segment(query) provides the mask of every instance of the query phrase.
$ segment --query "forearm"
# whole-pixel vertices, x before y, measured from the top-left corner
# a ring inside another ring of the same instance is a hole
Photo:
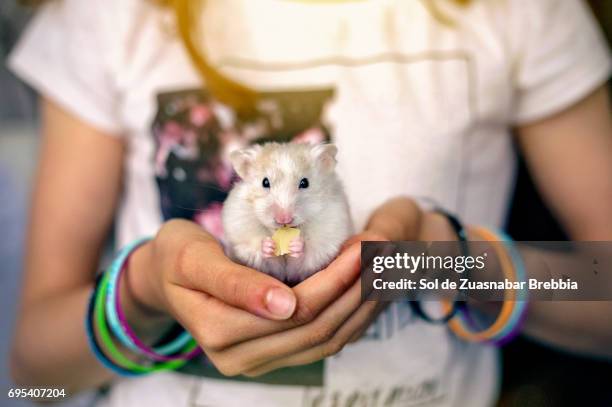
[[[560,113],[520,127],[516,131],[521,149],[539,192],[573,241],[612,241],[612,130],[612,120],[608,87],[603,85],[592,93]],[[559,302],[531,301],[525,331],[534,337],[579,352],[612,356],[612,301],[584,302]],[[610,270],[602,270],[597,277],[598,283],[609,290],[612,286]],[[553,254],[540,252],[539,255],[549,257]],[[530,261],[530,253],[525,253],[526,262]],[[556,268],[566,270],[566,266]]]
[[[33,386],[54,386],[65,388],[69,394],[82,389],[101,385],[112,377],[95,359],[89,349],[84,326],[85,314],[93,285],[89,285],[77,288],[29,306],[21,314],[13,344],[11,366],[14,381],[18,384]]]
[[[612,301],[556,301],[532,300],[529,305],[528,312],[523,331],[527,335],[537,340],[574,352],[602,356],[612,358],[612,326],[607,322],[612,320]],[[574,267],[568,267],[573,262],[578,261],[580,254],[566,254],[533,248],[522,248],[521,253],[528,272],[528,278],[543,280],[550,278],[547,272],[548,266],[552,270],[568,270],[568,275],[571,279],[570,269],[577,274],[585,271],[578,266]],[[612,276],[608,273],[602,272],[597,275],[597,283],[602,287],[612,287]]]
[[[612,328],[605,321],[612,321],[612,301],[587,301],[592,294],[597,298],[602,298],[602,288],[612,287],[612,276],[608,273],[597,273],[596,281],[590,280],[591,276],[584,268],[586,254],[578,250],[557,251],[521,244],[515,246],[519,251],[525,266],[527,280],[534,279],[541,282],[566,276],[578,282],[584,301],[551,301],[540,296],[535,298],[535,291],[531,291],[532,297],[529,303],[526,320],[523,326],[523,333],[534,339],[571,352],[608,357],[612,357]],[[469,278],[482,281],[500,280],[499,269],[494,266],[486,269],[484,273],[471,273]],[[486,303],[471,302],[470,306],[479,306],[484,312],[499,311]],[[469,227],[468,240],[483,240]],[[609,258],[610,253],[600,254]],[[608,260],[602,263],[608,264]]]
[[[88,344],[85,322],[87,307],[93,288],[93,283],[71,289],[35,303],[27,304],[22,311],[14,339],[11,365],[13,377],[17,384],[36,386],[53,386],[65,388],[70,395],[84,389],[98,387],[112,379],[113,375],[96,360]],[[160,337],[172,324],[172,320],[166,315],[149,311],[140,306],[138,301],[133,298],[129,278],[123,278],[121,285],[121,300],[127,319],[140,338],[149,343]]]

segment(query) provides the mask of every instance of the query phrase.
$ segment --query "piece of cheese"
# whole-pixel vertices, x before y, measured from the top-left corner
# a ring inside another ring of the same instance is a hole
[[[272,237],[276,245],[275,254],[277,256],[281,256],[290,253],[289,246],[290,242],[295,238],[300,237],[300,230],[296,228],[286,227],[281,227],[275,231]]]

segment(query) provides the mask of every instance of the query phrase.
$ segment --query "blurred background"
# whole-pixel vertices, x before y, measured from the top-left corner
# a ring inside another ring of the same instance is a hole
[[[7,365],[8,347],[18,300],[24,235],[31,182],[37,158],[38,136],[38,115],[35,94],[6,70],[5,59],[31,14],[29,10],[17,6],[13,0],[0,0],[0,229],[4,233],[0,243],[0,308],[2,312],[0,319],[0,391],[4,394],[11,387]],[[504,369],[503,391],[499,406],[612,406],[612,364],[570,355],[539,345],[524,338],[520,338],[503,349]],[[554,220],[534,189],[527,169],[521,164],[511,212],[508,221],[508,230],[515,240],[565,240],[564,232]],[[610,41],[612,31],[612,0],[591,0],[590,2]],[[29,405],[24,401],[10,400],[0,396],[2,407]],[[89,404],[89,395],[84,395],[78,399],[69,401],[71,406],[84,406]]]

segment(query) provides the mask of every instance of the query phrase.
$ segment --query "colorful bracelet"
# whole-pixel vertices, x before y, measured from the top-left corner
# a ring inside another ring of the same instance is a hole
[[[149,364],[145,365],[137,363],[127,358],[117,347],[114,343],[107,326],[104,311],[104,300],[107,294],[109,274],[105,273],[102,279],[95,301],[93,313],[94,315],[94,323],[104,348],[108,353],[107,358],[112,361],[114,367],[120,366],[120,370],[111,369],[120,374],[126,369],[132,372],[143,374],[164,370],[174,370],[184,365],[188,360],[177,360],[165,362],[157,364]],[[182,351],[187,354],[199,350],[195,341],[191,341]]]
[[[97,341],[94,328],[94,315],[95,301],[102,280],[103,274],[100,274],[97,278],[88,305],[85,323],[88,342],[91,349],[95,357],[108,369],[122,376],[139,376],[144,374],[126,369],[125,369],[107,357],[100,347]]]
[[[506,290],[504,293],[504,301],[500,312],[493,324],[483,330],[477,331],[472,319],[469,316],[467,307],[464,307],[457,317],[449,321],[449,326],[456,335],[468,341],[483,342],[489,342],[500,339],[500,335],[511,320],[515,306],[515,294],[514,290]],[[500,249],[497,245],[493,245],[494,249],[497,253],[505,278],[511,281],[517,281],[514,268],[508,255],[505,251]],[[485,229],[478,228],[474,231],[487,241],[494,242],[498,241],[494,235]],[[451,306],[447,301],[443,303],[446,309],[450,309]]]
[[[511,295],[505,300],[497,320],[492,326],[484,331],[480,331],[470,313],[468,308],[464,307],[458,318],[449,325],[456,334],[464,339],[482,341],[501,346],[513,339],[520,332],[520,327],[526,315],[527,303],[527,291],[525,287],[526,279],[526,270],[522,259],[511,238],[500,232],[498,236],[485,228],[476,228],[475,232],[488,241],[493,242],[503,241],[508,253],[494,246],[502,264],[502,269],[508,279],[510,269],[515,277],[513,281],[523,283],[517,295],[514,290],[509,290]]]
[[[515,338],[519,333],[527,314],[528,302],[528,289],[526,288],[527,278],[526,269],[521,255],[516,247],[515,243],[508,235],[501,231],[497,231],[498,235],[505,244],[509,253],[515,268],[517,280],[522,283],[521,288],[517,293],[518,294],[510,320],[504,329],[494,341],[496,345],[501,346],[506,344]]]
[[[163,344],[153,348],[149,347],[140,340],[130,326],[121,306],[120,299],[120,295],[115,295],[115,308],[119,322],[128,337],[133,341],[138,353],[150,357],[154,360],[161,361],[167,361],[177,359],[190,359],[194,357],[201,351],[198,347],[193,355],[189,354],[185,355],[167,356],[178,352],[188,344],[193,338],[185,329],[172,340],[166,344]],[[120,291],[120,285],[121,277],[120,275],[116,285],[118,293]]]
[[[121,307],[120,296],[120,287],[121,277],[125,269],[125,265],[131,255],[137,248],[151,240],[151,238],[142,238],[124,247],[109,267],[108,294],[105,301],[106,315],[111,329],[113,333],[121,343],[129,349],[144,356],[146,356],[156,361],[167,361],[183,359],[190,359],[197,355],[199,349],[195,349],[193,354],[185,354],[171,355],[185,346],[192,340],[191,336],[186,330],[169,343],[156,348],[152,348],[143,343],[137,336],[129,325]]]
[[[119,254],[109,269],[97,278],[88,306],[86,321],[86,328],[88,341],[94,355],[105,367],[122,376],[137,376],[157,371],[178,369],[202,351],[193,339],[185,330],[169,343],[152,349],[147,347],[134,333],[128,324],[122,309],[120,301],[120,279],[124,266],[130,255],[135,249],[150,239],[141,239],[125,247]],[[149,360],[143,363],[133,361],[120,351],[113,339],[118,339],[122,343],[121,338],[131,340],[134,346],[129,348],[142,356],[146,356]],[[115,337],[112,336],[107,324],[111,324],[111,330]]]

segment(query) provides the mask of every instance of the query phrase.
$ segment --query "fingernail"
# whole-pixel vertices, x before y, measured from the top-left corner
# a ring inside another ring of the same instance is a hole
[[[274,316],[285,319],[290,317],[293,313],[295,309],[296,303],[295,297],[285,290],[278,288],[272,288],[267,293],[265,299],[266,307]]]

